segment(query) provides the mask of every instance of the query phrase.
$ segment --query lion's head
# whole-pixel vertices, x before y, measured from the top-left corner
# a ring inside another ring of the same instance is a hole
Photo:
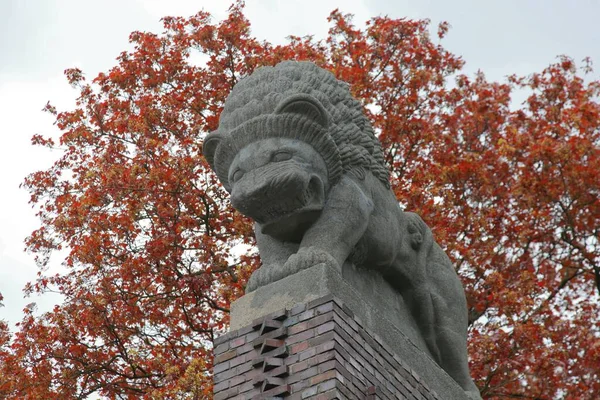
[[[343,173],[352,173],[361,179],[368,170],[389,188],[387,169],[384,164],[380,145],[358,102],[351,96],[347,84],[337,80],[333,75],[311,63],[303,62],[283,62],[274,67],[262,67],[238,83],[227,98],[218,129],[207,136],[204,143],[204,154],[226,189],[230,192],[233,206],[241,212],[257,221],[265,233],[280,237],[300,235],[318,216],[324,205],[329,188],[336,184]],[[290,233],[291,225],[297,227]]]

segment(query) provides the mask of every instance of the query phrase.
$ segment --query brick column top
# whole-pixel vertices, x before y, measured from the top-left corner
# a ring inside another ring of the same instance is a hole
[[[442,399],[464,399],[468,398],[458,384],[423,351],[424,345],[400,296],[389,296],[394,291],[381,276],[373,271],[357,269],[350,265],[344,265],[343,275],[325,265],[318,265],[245,295],[232,304],[231,319],[231,332],[218,339],[216,343],[224,343],[248,335],[258,335],[253,328],[257,322],[287,312],[286,326],[290,326],[298,317],[299,310],[306,315],[316,312],[314,308],[326,301],[331,301],[349,317],[345,319],[347,325],[359,326],[369,339],[363,339],[372,349],[381,348],[394,359],[400,360],[413,377],[418,377],[432,393],[443,394]],[[221,360],[217,352],[224,348],[217,345],[215,351],[216,359],[214,368],[224,368],[216,362]]]
[[[330,294],[290,308],[282,308],[254,320],[245,326],[220,337],[215,341],[214,380],[214,400],[237,399],[376,399],[442,400],[453,399],[463,400],[468,398],[459,386],[436,364],[426,356],[417,366],[425,375],[414,369],[414,359],[408,361],[400,355],[378,335],[365,328],[362,322],[343,301]]]

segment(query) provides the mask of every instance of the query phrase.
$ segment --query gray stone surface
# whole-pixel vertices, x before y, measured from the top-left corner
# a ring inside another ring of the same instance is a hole
[[[248,326],[255,319],[283,308],[291,309],[298,304],[306,304],[311,301],[330,295],[341,300],[361,323],[388,345],[393,352],[416,372],[428,385],[445,399],[467,399],[466,395],[459,385],[422,350],[423,343],[415,325],[410,323],[410,312],[400,297],[394,294],[395,290],[376,273],[365,269],[357,269],[345,263],[343,276],[330,265],[322,263],[271,284],[259,288],[234,302],[231,309],[231,331]]]
[[[321,264],[344,275],[350,287],[368,286],[370,291],[363,291],[362,302],[386,304],[388,317],[395,325],[404,326],[415,344],[433,359],[467,391],[478,397],[478,392],[469,375],[466,344],[467,312],[464,291],[449,259],[433,239],[432,232],[417,214],[402,211],[390,187],[380,144],[360,105],[350,94],[348,86],[326,71],[306,62],[285,62],[273,67],[260,68],[237,84],[226,101],[218,129],[207,136],[204,143],[204,154],[226,189],[230,192],[232,205],[242,213],[254,219],[257,244],[263,264],[252,276],[246,289],[247,294],[278,281],[282,287],[284,279]],[[348,273],[351,268],[369,270],[369,276]],[[273,288],[272,298],[284,301],[285,295]],[[377,316],[372,316],[365,323],[378,324]],[[299,292],[314,289],[297,286]],[[384,281],[390,288],[380,291]],[[358,266],[342,268],[345,264]]]

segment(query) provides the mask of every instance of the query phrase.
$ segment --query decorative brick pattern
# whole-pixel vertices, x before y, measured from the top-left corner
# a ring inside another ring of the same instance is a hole
[[[342,302],[330,295],[305,304],[296,306],[289,310],[281,310],[254,321],[252,325],[229,333],[220,337],[215,341],[214,358],[214,399],[291,399],[405,399],[409,400],[442,399],[424,382],[376,336],[367,331],[362,324]]]

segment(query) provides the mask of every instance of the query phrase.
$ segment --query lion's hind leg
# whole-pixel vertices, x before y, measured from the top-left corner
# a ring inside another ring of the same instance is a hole
[[[466,325],[463,318],[455,313],[448,305],[444,298],[435,293],[431,292],[429,296],[433,313],[433,326],[434,336],[432,342],[426,341],[429,347],[430,343],[435,350],[431,353],[435,357],[439,357],[436,361],[463,389],[473,399],[480,399],[479,391],[475,385],[470,375],[468,364],[468,359],[466,335]]]

